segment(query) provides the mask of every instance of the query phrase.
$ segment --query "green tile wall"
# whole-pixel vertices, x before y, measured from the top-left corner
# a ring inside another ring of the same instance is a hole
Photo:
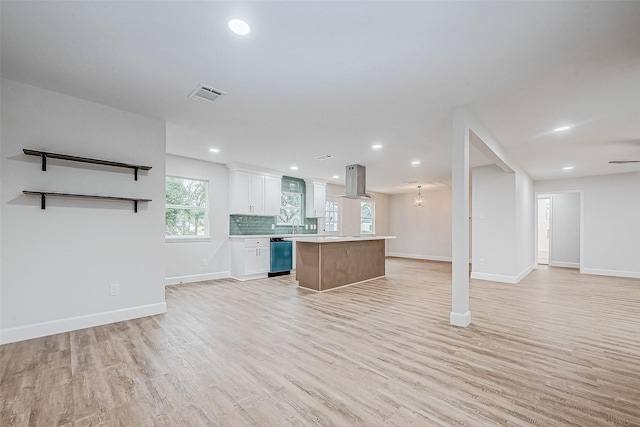
[[[230,235],[254,235],[287,234],[291,234],[292,226],[282,226],[276,225],[276,218],[274,217],[239,215],[230,215]],[[303,225],[298,227],[297,234],[317,234],[318,229],[312,230],[310,225],[317,225],[317,218],[306,218]],[[304,225],[309,225],[309,229],[305,229]],[[274,229],[271,228],[273,223]]]
[[[276,225],[276,217],[269,216],[230,215],[229,235],[263,235],[278,234],[291,234],[292,230],[291,226]],[[302,208],[303,218],[306,214],[306,207],[305,202],[306,188],[305,181],[298,178],[282,176],[282,191],[302,192],[303,196],[303,210]],[[298,228],[297,234],[317,234],[317,218],[306,218],[303,223]],[[311,229],[311,226],[316,226],[316,229]]]

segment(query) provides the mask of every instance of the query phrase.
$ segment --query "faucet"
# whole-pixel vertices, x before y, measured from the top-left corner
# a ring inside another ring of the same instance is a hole
[[[297,233],[299,224],[299,220],[296,218],[295,217],[292,221],[292,234],[294,234],[295,235]]]

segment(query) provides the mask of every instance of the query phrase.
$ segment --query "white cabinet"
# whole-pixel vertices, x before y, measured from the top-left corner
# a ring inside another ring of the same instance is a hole
[[[279,214],[280,204],[281,180],[281,176],[238,169],[232,169],[229,176],[230,186],[229,188],[230,214],[262,215],[269,216],[274,216]]]
[[[242,281],[247,280],[267,277],[270,267],[270,238],[264,238],[252,239],[234,238],[231,241],[231,277]]]
[[[264,179],[262,176],[241,171],[232,171],[230,174],[230,212],[238,214],[253,214],[257,207],[259,212],[263,210]]]
[[[312,180],[306,180],[306,218],[324,218],[326,213],[326,181]]]
[[[264,211],[264,199],[265,177],[266,176],[242,171],[230,171],[230,214],[262,214]]]
[[[276,216],[280,214],[281,198],[282,181],[281,177],[266,175],[265,177],[264,200],[264,214]]]
[[[270,252],[269,248],[256,247],[254,248],[245,248],[244,261],[245,261],[244,276],[262,273],[268,273],[270,265],[269,266],[270,258]]]

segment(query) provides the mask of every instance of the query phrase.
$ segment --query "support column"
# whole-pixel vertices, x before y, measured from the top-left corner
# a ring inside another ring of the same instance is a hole
[[[471,314],[469,310],[469,169],[469,129],[467,124],[465,107],[454,110],[453,117],[452,140],[452,310],[450,314],[450,325],[465,327],[471,323]]]

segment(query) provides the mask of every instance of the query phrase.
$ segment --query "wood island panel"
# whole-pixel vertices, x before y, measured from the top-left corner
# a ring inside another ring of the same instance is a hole
[[[378,277],[385,276],[385,240],[365,240],[361,241],[350,241],[323,243],[297,242],[297,255],[296,277],[300,286],[315,290],[322,291]]]
[[[320,264],[319,260],[320,254],[320,245],[315,243],[297,242],[296,245],[296,279],[300,285],[313,290],[320,290]]]

